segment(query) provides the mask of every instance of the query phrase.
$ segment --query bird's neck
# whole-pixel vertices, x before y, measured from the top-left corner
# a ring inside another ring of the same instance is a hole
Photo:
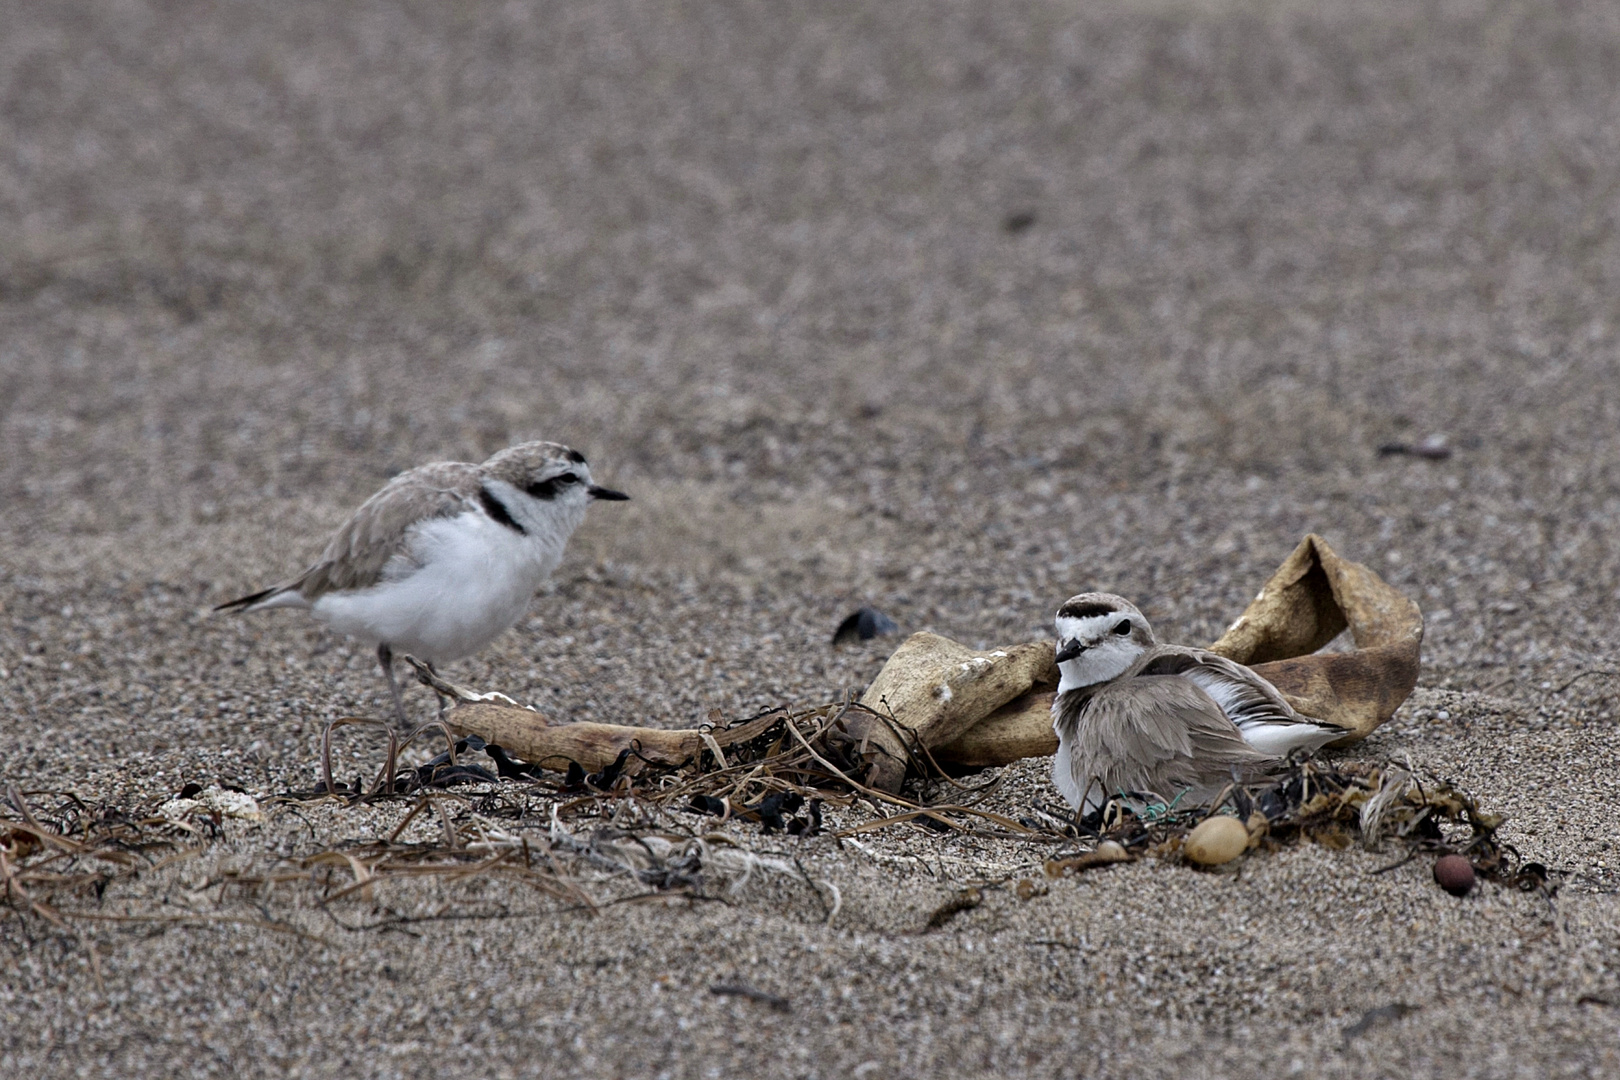
[[[1061,689],[1055,696],[1052,707],[1053,729],[1061,741],[1072,738],[1078,727],[1080,718],[1098,686],[1094,685],[1065,691]]]
[[[1142,654],[1138,651],[1111,647],[1104,645],[1093,648],[1083,655],[1059,664],[1060,673],[1059,694],[1096,686],[1116,678],[1128,671]]]

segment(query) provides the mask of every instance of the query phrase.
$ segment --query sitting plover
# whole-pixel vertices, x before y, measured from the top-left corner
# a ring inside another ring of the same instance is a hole
[[[304,609],[331,628],[375,646],[401,726],[407,721],[392,662],[396,649],[432,665],[467,656],[481,649],[523,615],[534,593],[560,563],[566,545],[593,499],[626,500],[628,495],[593,484],[585,456],[567,446],[537,440],[504,449],[481,464],[439,461],[399,474],[363,503],[332,536],[318,560],[303,574],[271,588],[221,604],[215,610],[250,611],[287,607]]]
[[[1158,643],[1149,624],[1136,607],[1113,593],[1085,593],[1069,599],[1057,612],[1059,687],[1053,706],[1054,728],[1059,740],[1052,779],[1071,806],[1090,811],[1120,793],[1153,794],[1168,802],[1185,793],[1195,801],[1208,799],[1233,780],[1251,781],[1279,766],[1293,749],[1313,750],[1346,734],[1345,728],[1299,715],[1270,683],[1250,669],[1207,650]]]

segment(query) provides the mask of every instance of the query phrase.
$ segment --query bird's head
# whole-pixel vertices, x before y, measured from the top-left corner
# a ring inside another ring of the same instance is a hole
[[[1126,671],[1142,653],[1156,644],[1150,624],[1136,607],[1117,595],[1105,593],[1084,593],[1072,597],[1059,608],[1054,621],[1058,637],[1056,658],[1061,672],[1059,693],[1111,680]]]
[[[558,536],[565,541],[583,519],[586,506],[593,500],[626,501],[629,495],[594,484],[584,454],[561,444],[537,441],[514,445],[494,455],[481,466],[484,487],[526,533],[542,536]]]

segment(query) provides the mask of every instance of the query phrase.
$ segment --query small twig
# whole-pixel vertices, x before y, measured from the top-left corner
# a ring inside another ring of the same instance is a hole
[[[1342,1033],[1343,1042],[1341,1048],[1347,1047],[1350,1041],[1380,1024],[1395,1021],[1417,1011],[1421,1007],[1403,1003],[1395,1003],[1369,1010],[1356,1022],[1345,1027]]]
[[[393,767],[398,753],[398,739],[389,723],[377,719],[351,716],[337,718],[327,724],[323,731],[321,745],[322,776],[326,795],[337,795],[337,788],[332,771],[331,758],[331,739],[334,731],[345,726],[381,726],[389,736],[389,751],[384,767],[379,773],[371,794],[375,795],[383,790],[384,783],[391,791],[393,778]],[[354,796],[359,797],[361,793],[356,791]]]
[[[920,807],[895,798],[894,803],[904,806],[910,805],[912,809],[841,830],[833,835],[842,838],[881,829],[921,818],[927,818],[959,831],[974,832],[942,815],[946,813],[958,813],[985,819],[1015,831],[1014,835],[1037,837],[1050,842],[1059,842],[1060,838],[1025,826],[1000,814],[957,805],[943,805]]]
[[[433,802],[432,795],[423,795],[416,804],[390,833],[386,839],[388,843],[393,844],[413,820]]]
[[[1418,848],[1413,848],[1406,857],[1395,862],[1369,872],[1369,876],[1374,876],[1394,870],[1406,865],[1416,859],[1422,851]]]
[[[7,797],[22,816],[29,832],[49,844],[69,854],[80,854],[85,850],[83,846],[68,840],[54,831],[45,829],[32,813],[26,801],[14,784],[7,784]]]

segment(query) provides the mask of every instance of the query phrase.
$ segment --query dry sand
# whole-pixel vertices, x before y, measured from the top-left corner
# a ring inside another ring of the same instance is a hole
[[[1317,531],[1418,598],[1430,620],[1419,692],[1357,756],[1410,755],[1511,816],[1504,837],[1567,875],[1554,904],[1487,885],[1462,901],[1439,892],[1422,861],[1373,877],[1392,855],[1297,846],[1209,875],[1150,860],[1061,882],[1027,902],[1003,886],[937,931],[918,931],[963,883],[1026,873],[1041,851],[894,828],[863,846],[732,833],[838,887],[837,917],[800,880],[756,880],[723,903],[650,903],[587,915],[498,882],[399,884],[323,907],[312,884],[253,901],[208,883],[392,828],[407,807],[279,809],[262,827],[233,822],[201,854],[65,907],[170,920],[53,927],[34,916],[0,918],[0,1076],[1613,1076],[1620,1072],[1616,646],[1620,641],[1620,200],[1620,9],[1610,3],[1173,0],[984,4],[514,3],[6,4],[0,16],[0,776],[26,789],[73,790],[91,804],[148,809],[190,781],[231,780],[260,795],[311,784],[326,720],[385,705],[370,656],[285,612],[231,620],[207,607],[301,567],[346,512],[395,470],[541,436],[572,442],[632,503],[597,507],[527,622],[447,675],[534,701],[558,717],[683,725],[783,702],[820,703],[871,678],[893,639],[834,654],[829,631],[859,601],[975,645],[1031,640],[1067,594],[1102,587],[1136,598],[1170,640],[1209,641],[1305,531]],[[1015,767],[993,804],[1015,815],[1052,796],[1041,761]],[[1378,455],[1380,444],[1447,437],[1449,460]],[[707,989],[734,978],[789,999],[788,1011]],[[480,917],[366,931],[343,927],[433,911]]]

